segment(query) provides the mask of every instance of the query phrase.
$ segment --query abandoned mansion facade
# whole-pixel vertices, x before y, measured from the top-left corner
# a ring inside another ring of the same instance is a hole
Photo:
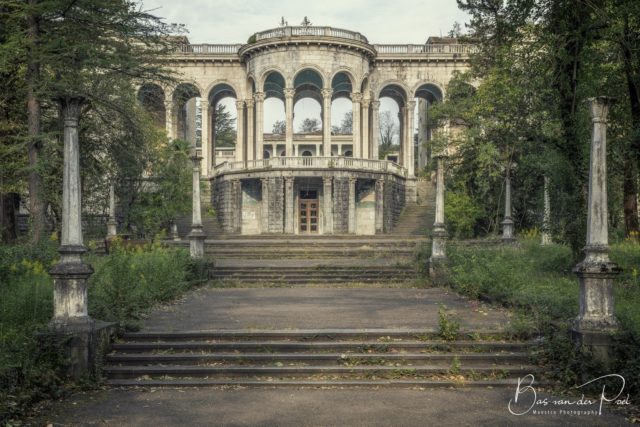
[[[146,83],[140,89],[140,101],[155,112],[158,120],[163,123],[170,138],[181,138],[197,142],[201,150],[201,176],[210,183],[211,197],[204,205],[212,204],[223,231],[229,234],[257,234],[276,233],[299,234],[376,234],[389,232],[404,206],[416,201],[416,173],[429,161],[425,143],[433,135],[426,119],[430,106],[446,97],[445,89],[454,72],[466,70],[471,47],[448,38],[432,38],[420,45],[373,45],[360,33],[328,27],[304,26],[285,26],[253,34],[247,44],[225,45],[184,43],[172,56],[171,62],[180,82],[170,87]],[[235,110],[235,145],[221,144],[216,138],[217,105],[225,98],[233,98]],[[398,106],[393,111],[396,128],[393,153],[380,153],[380,105],[384,98]],[[320,108],[316,129],[297,132],[294,128],[296,103],[308,97]],[[284,111],[280,132],[274,132],[265,120],[265,106],[276,99]],[[335,115],[337,102],[348,106],[350,123],[347,130],[332,126],[332,109]]]

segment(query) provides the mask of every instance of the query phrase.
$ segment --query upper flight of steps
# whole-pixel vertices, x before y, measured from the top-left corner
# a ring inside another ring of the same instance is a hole
[[[114,344],[112,353],[107,356],[104,371],[109,386],[145,386],[162,387],[235,385],[240,386],[390,386],[413,387],[466,386],[513,386],[518,378],[528,374],[537,374],[540,370],[530,363],[528,354],[534,343],[509,341],[498,333],[463,334],[461,340],[443,341],[436,333],[416,330],[339,330],[223,330],[207,332],[145,332],[125,334],[121,341]]]

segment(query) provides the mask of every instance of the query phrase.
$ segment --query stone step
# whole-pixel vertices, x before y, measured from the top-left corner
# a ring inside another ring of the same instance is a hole
[[[127,379],[143,377],[185,377],[189,378],[198,377],[230,377],[235,378],[248,377],[278,377],[286,379],[316,375],[358,378],[375,376],[387,379],[402,377],[449,375],[451,370],[451,366],[419,365],[414,365],[410,367],[380,366],[235,366],[194,366],[174,365],[159,366],[107,366],[102,370],[109,379]],[[472,375],[477,374],[505,378],[509,376],[524,375],[539,371],[537,367],[530,365],[482,365],[466,366],[462,365],[456,370],[460,374]]]
[[[142,366],[155,364],[166,365],[231,364],[249,364],[263,366],[267,365],[271,366],[275,363],[293,364],[336,365],[354,365],[358,364],[375,365],[408,365],[420,363],[438,365],[445,364],[448,368],[455,359],[467,366],[490,363],[504,365],[521,364],[529,359],[527,353],[508,352],[498,353],[462,353],[458,352],[442,353],[299,353],[279,353],[275,354],[263,353],[205,353],[182,352],[169,354],[141,353],[116,353],[107,355],[105,359],[108,364],[121,366],[136,365]]]
[[[343,388],[350,387],[427,388],[432,389],[436,388],[467,387],[491,388],[496,387],[515,388],[518,384],[518,379],[467,380],[459,379],[423,380],[419,379],[399,380],[388,380],[384,379],[368,380],[294,380],[284,379],[250,380],[190,379],[119,379],[107,380],[106,385],[113,387],[147,387],[151,388],[174,387],[219,387],[223,386],[236,387],[316,387],[320,388],[335,387]],[[541,386],[547,384],[543,382],[538,382]]]

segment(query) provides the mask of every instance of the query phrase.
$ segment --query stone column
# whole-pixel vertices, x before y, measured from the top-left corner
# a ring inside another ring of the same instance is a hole
[[[445,157],[441,155],[436,158],[437,165],[436,178],[436,205],[435,220],[432,235],[432,252],[429,261],[429,272],[431,277],[436,280],[441,280],[445,273],[444,268],[447,260],[446,251],[446,244],[447,234],[445,225],[444,202],[445,185],[444,180],[444,165]]]
[[[331,153],[331,109],[333,89],[329,88],[327,89],[322,89],[323,103],[323,149],[322,156],[326,157],[330,157]],[[319,152],[317,155],[320,156]]]
[[[361,124],[362,132],[362,151],[361,156],[365,159],[370,159],[371,154],[370,145],[369,132],[370,134],[369,121],[369,109],[370,99],[363,99],[361,104],[362,112],[362,126]]]
[[[171,222],[171,236],[172,240],[177,241],[181,241],[178,231],[177,223],[173,219]]]
[[[209,106],[209,102],[205,99],[201,99],[200,103],[201,115],[201,147],[203,160],[201,165],[202,175],[206,177],[209,176],[210,168],[210,162],[209,160],[211,156],[209,152]]]
[[[263,234],[269,232],[269,185],[268,178],[261,178],[261,216],[262,214],[261,223],[261,233]]]
[[[210,142],[211,152],[209,161],[211,162],[209,169],[210,171],[216,164],[216,148],[217,144],[215,131],[216,121],[216,117],[215,106],[209,106],[210,114],[210,128],[209,132],[210,136],[209,140]]]
[[[165,101],[165,124],[167,135],[170,140],[175,139],[174,124],[174,105],[172,101]]]
[[[398,163],[406,168],[406,143],[404,134],[405,126],[405,120],[406,114],[403,113],[406,112],[406,107],[401,107],[398,113],[399,125],[399,129],[398,131],[399,135],[400,149],[398,155]]]
[[[84,102],[83,98],[66,97],[58,100],[64,122],[64,158],[62,204],[62,227],[59,251],[61,260],[49,270],[54,282],[54,312],[49,328],[56,334],[71,334],[73,338],[66,345],[71,364],[70,373],[75,378],[79,378],[91,368],[90,337],[94,327],[94,323],[87,313],[87,280],[93,272],[92,267],[84,262],[81,257],[86,251],[83,241],[81,218],[81,191],[78,131],[79,116]]]
[[[190,254],[192,258],[200,258],[204,257],[204,241],[206,237],[203,230],[201,214],[200,183],[200,166],[202,157],[195,146],[192,149],[192,154],[191,159],[193,163],[192,176],[192,221],[191,230],[188,236],[190,243]]]
[[[609,355],[610,333],[618,329],[618,323],[614,315],[613,280],[622,270],[608,258],[608,230],[606,145],[607,113],[613,99],[605,97],[589,98],[590,109],[593,125],[592,131],[589,176],[588,211],[586,245],[584,249],[585,257],[573,270],[580,282],[580,311],[573,328],[573,336],[579,344],[591,347],[594,357],[606,365],[610,360]]]
[[[371,103],[372,115],[371,126],[372,130],[371,153],[371,158],[377,160],[379,157],[379,137],[380,133],[379,126],[379,113],[380,101],[374,101]]]
[[[261,159],[262,157],[261,149],[259,150],[255,143],[254,134],[254,105],[255,101],[252,99],[245,100],[247,115],[247,121],[246,126],[247,132],[247,161],[251,161],[255,159]]]
[[[285,177],[285,234],[294,234],[295,231],[294,226],[294,194],[293,177]]]
[[[244,138],[244,101],[236,101],[237,114],[236,125],[237,129],[236,142],[236,161],[246,161],[245,147]]]
[[[419,98],[418,103],[418,168],[421,172],[427,165],[428,157],[427,158],[428,151],[426,146],[428,129],[427,122],[428,124],[428,105],[426,99]]]
[[[285,151],[286,156],[293,156],[293,101],[295,93],[295,89],[289,88],[284,89],[285,99],[286,128],[285,141],[286,146]]]
[[[551,218],[549,190],[549,178],[546,176],[544,176],[544,211],[542,228],[541,245],[548,245],[552,243],[551,231]]]
[[[356,233],[356,185],[357,179],[350,176],[349,181],[349,194],[348,217],[348,231],[351,235]]]
[[[414,146],[414,117],[415,101],[408,101],[406,108],[407,108],[406,115],[406,128],[405,133],[407,141],[406,148],[407,149],[406,154],[407,163],[406,165],[408,177],[415,177]]]
[[[377,179],[376,182],[375,195],[376,199],[375,214],[375,226],[376,234],[384,234],[384,179]]]
[[[262,159],[264,149],[263,145],[264,131],[264,114],[263,109],[264,105],[265,95],[263,92],[258,92],[254,94],[255,106],[255,141],[257,156],[258,159]]]
[[[107,222],[107,239],[111,239],[117,235],[117,224],[115,216],[115,186],[113,182],[111,182],[109,192],[109,218]]]
[[[329,176],[323,176],[323,202],[324,234],[329,234],[333,233],[333,201],[332,182],[333,178]]]
[[[233,232],[238,234],[241,233],[242,226],[242,185],[241,180],[237,179],[233,179],[231,182],[232,188],[233,224]]]
[[[504,220],[501,222],[503,234],[502,235],[502,239],[503,243],[511,244],[516,242],[514,235],[514,222],[512,219],[511,187],[511,166],[508,166],[506,171],[505,186],[505,207]]]
[[[351,97],[353,105],[352,114],[353,114],[352,121],[353,154],[353,158],[361,158],[361,129],[360,122],[361,108],[362,94],[358,92],[351,93]]]

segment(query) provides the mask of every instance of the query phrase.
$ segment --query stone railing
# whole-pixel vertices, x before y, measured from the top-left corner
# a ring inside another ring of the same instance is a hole
[[[275,38],[290,37],[302,37],[306,36],[323,37],[330,37],[346,39],[358,41],[364,43],[368,43],[368,40],[360,33],[347,30],[329,27],[301,26],[287,26],[289,27],[284,27],[262,31],[254,34],[255,38],[255,41],[258,41]]]
[[[242,45],[240,44],[183,44],[178,47],[178,52],[181,53],[205,54],[220,55],[232,55],[237,54]]]
[[[229,172],[240,172],[249,170],[264,169],[312,169],[316,168],[321,169],[343,169],[378,172],[387,172],[406,177],[406,169],[399,165],[391,161],[383,160],[365,159],[346,157],[274,157],[267,159],[263,159],[247,161],[224,162],[216,166],[213,170],[213,175],[220,175]]]
[[[396,54],[400,55],[405,54],[462,54],[467,55],[475,51],[475,46],[470,44],[423,44],[419,45],[413,44],[376,44],[374,46],[377,52],[382,55],[389,54]]]

